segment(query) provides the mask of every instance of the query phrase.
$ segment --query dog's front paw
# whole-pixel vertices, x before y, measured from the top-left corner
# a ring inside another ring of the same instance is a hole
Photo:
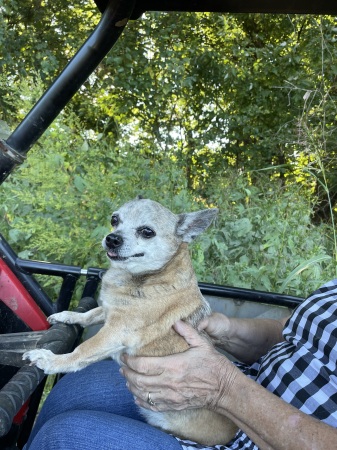
[[[64,311],[62,312],[53,314],[47,318],[48,322],[51,324],[61,323],[70,324],[74,324],[75,322],[74,313],[68,311]]]
[[[55,365],[55,359],[56,355],[49,350],[45,349],[35,349],[37,350],[32,350],[24,353],[22,357],[23,360],[28,360],[32,363],[29,365],[34,365],[41,369],[47,374],[54,374],[58,372],[54,367]]]

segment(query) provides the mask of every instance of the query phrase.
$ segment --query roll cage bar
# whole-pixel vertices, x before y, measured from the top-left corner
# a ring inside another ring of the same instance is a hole
[[[315,0],[257,0],[210,0],[206,2],[203,0],[163,0],[159,2],[156,0],[136,0],[131,19],[136,19],[145,12],[150,11],[158,11],[167,12],[171,11],[180,12],[209,12],[232,13],[267,13],[280,14],[284,13],[289,14],[336,14],[336,3],[332,0],[325,0],[318,2]],[[110,0],[94,0],[100,11],[103,12],[108,4]]]

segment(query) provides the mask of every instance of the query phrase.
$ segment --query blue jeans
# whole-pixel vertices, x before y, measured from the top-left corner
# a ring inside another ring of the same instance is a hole
[[[141,416],[132,396],[125,386],[125,380],[118,372],[119,367],[114,361],[104,361],[90,365],[81,371],[64,376],[51,391],[39,415],[28,442],[24,450],[129,450],[135,448],[139,450],[181,450],[181,446],[175,438],[147,424]]]

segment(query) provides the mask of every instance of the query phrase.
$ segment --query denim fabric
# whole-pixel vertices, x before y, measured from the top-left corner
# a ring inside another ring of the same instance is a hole
[[[125,386],[125,380],[118,372],[119,367],[114,361],[103,361],[91,365],[81,371],[64,376],[51,391],[39,415],[28,442],[24,449],[29,450],[128,450],[135,448],[139,450],[181,450],[181,446],[175,438],[145,423],[130,393]]]

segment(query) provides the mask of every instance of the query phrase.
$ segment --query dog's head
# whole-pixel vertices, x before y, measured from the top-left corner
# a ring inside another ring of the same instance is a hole
[[[112,267],[119,267],[133,274],[142,274],[160,270],[168,263],[177,251],[182,242],[189,243],[209,226],[217,213],[218,209],[207,209],[191,213],[175,214],[157,202],[147,199],[138,198],[125,204],[117,211],[112,214],[111,223],[114,231],[104,238],[102,244],[111,262]]]

